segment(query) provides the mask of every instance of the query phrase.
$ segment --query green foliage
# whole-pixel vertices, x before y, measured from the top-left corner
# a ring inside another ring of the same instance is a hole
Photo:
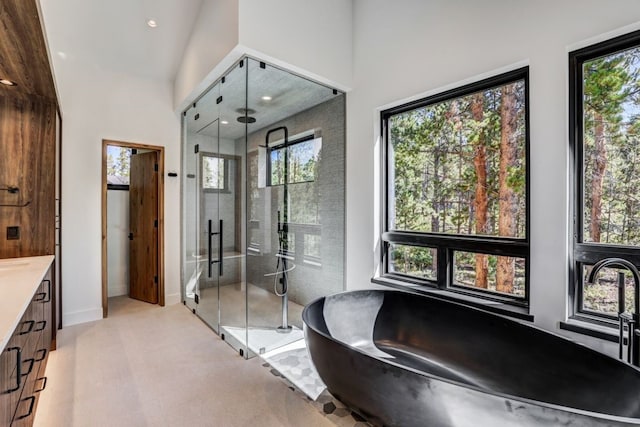
[[[215,156],[203,156],[202,160],[203,174],[202,178],[203,180],[202,184],[204,189],[216,189],[220,190],[224,189],[225,183],[225,159]]]
[[[586,284],[586,278],[584,281],[585,285],[583,289],[583,308],[587,310],[615,316],[618,314],[618,295],[617,274],[618,270],[605,268],[601,272],[597,281],[593,284]],[[634,312],[634,285],[632,276],[628,274],[625,277],[625,311]]]
[[[640,87],[640,48],[633,48],[583,63],[584,117],[583,155],[584,159],[584,204],[583,208],[584,240],[588,242],[598,241],[603,243],[629,245],[640,245],[640,220],[636,213],[640,207],[640,184],[636,178],[639,171],[637,164],[640,159],[640,125],[638,118],[640,105],[638,95]],[[597,173],[597,161],[604,162],[604,174],[600,183]],[[602,195],[599,205],[594,205],[594,196],[600,190]],[[592,226],[600,231],[600,238],[591,234]],[[602,214],[598,220],[592,213],[594,209]],[[596,144],[596,138],[602,138],[602,148]]]
[[[416,247],[401,245],[392,245],[390,251],[390,256],[391,270],[400,273],[423,278],[430,280],[436,280],[436,250],[430,248]]]
[[[288,184],[315,181],[317,178],[317,164],[319,160],[321,143],[321,139],[313,139],[294,144],[286,148],[281,148],[270,150],[271,180],[271,185],[280,185],[284,184],[285,178],[285,153],[288,158]]]
[[[391,174],[392,191],[391,206],[394,229],[457,234],[474,234],[475,213],[474,208],[475,189],[478,177],[473,163],[476,148],[482,132],[487,158],[486,163],[489,225],[486,232],[491,235],[498,235],[497,221],[499,214],[498,194],[501,123],[500,114],[500,101],[503,88],[499,87],[482,92],[483,104],[483,118],[480,122],[473,119],[471,105],[474,94],[430,105],[393,116],[389,119],[390,141],[390,155],[393,166]],[[513,83],[517,98],[515,115],[517,119],[518,128],[513,147],[517,154],[517,164],[509,169],[507,183],[516,195],[518,203],[516,216],[520,217],[516,234],[508,237],[524,237],[526,222],[524,218],[526,193],[524,82]]]
[[[131,149],[115,146],[107,145],[107,176],[128,178],[130,175],[130,161]],[[124,181],[128,183],[128,180]]]
[[[454,263],[454,283],[461,286],[473,287],[477,286],[476,282],[475,259],[476,254],[467,252],[456,252]],[[525,260],[517,258],[515,261],[514,284],[511,294],[517,296],[523,297],[525,294]],[[497,270],[498,259],[503,257],[492,255],[487,255],[487,260],[488,270],[487,274],[488,278],[487,289],[492,291],[496,291],[497,283],[497,278],[496,274]]]
[[[389,161],[392,167],[389,173],[391,229],[466,235],[476,234],[475,196],[479,178],[474,161],[481,146],[484,151],[485,160],[487,207],[485,234],[498,236],[499,202],[499,168],[501,153],[501,100],[505,85],[473,94],[419,108],[392,116],[389,120]],[[526,217],[526,157],[524,80],[510,83],[517,99],[511,114],[516,118],[517,127],[509,148],[515,153],[516,162],[508,168],[506,183],[515,195],[516,233],[507,237],[525,237]],[[394,271],[415,276],[435,279],[435,267],[432,251],[428,249],[394,245],[390,259]],[[475,254],[456,252],[457,271],[461,273],[460,280],[472,286],[475,281]],[[515,294],[524,294],[524,263],[517,274]],[[489,257],[491,284],[495,290],[495,273],[497,266],[497,257]],[[481,100],[482,114],[477,120],[472,111],[474,101],[479,95]]]

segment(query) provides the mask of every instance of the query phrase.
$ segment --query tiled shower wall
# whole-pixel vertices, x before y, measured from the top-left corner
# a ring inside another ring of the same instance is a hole
[[[277,223],[278,210],[282,210],[283,186],[265,186],[266,164],[266,155],[259,153],[259,146],[264,146],[267,130],[286,125],[290,137],[313,130],[321,135],[322,145],[316,182],[310,183],[298,183],[290,186],[296,186],[295,194],[306,193],[317,194],[317,220],[315,224],[291,224],[289,234],[299,233],[295,250],[295,259],[288,262],[290,268],[295,263],[295,269],[289,273],[289,300],[304,305],[319,297],[341,291],[344,287],[344,245],[345,203],[345,96],[339,93],[331,100],[248,135],[248,225],[247,282],[273,292],[274,278],[264,276],[276,270],[278,247]],[[304,243],[304,233],[318,234],[320,241],[319,259],[304,257],[300,243]],[[294,192],[290,190],[292,198],[290,203],[291,211],[297,208]],[[274,134],[274,140],[282,137]]]

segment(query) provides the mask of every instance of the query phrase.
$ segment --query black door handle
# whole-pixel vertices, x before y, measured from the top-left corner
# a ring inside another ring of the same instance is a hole
[[[47,353],[47,349],[39,349],[36,353],[36,354],[40,353],[42,355],[40,356],[36,356],[35,361],[38,362],[44,360],[44,357],[45,359]]]
[[[22,360],[22,351],[20,347],[12,347],[5,350],[8,352],[12,351],[16,351],[16,387],[7,390],[7,393],[11,393],[16,391],[21,388],[21,380],[22,374],[21,370]]]
[[[35,324],[35,321],[33,320],[28,320],[22,323],[24,324],[22,325],[27,324],[29,325],[27,330],[21,330],[19,333],[19,335],[24,335],[31,332],[32,331]]]
[[[212,264],[217,263],[218,265],[218,273],[221,277],[223,273],[223,220],[219,220],[219,232],[212,232],[212,220],[208,220],[208,277],[211,278],[212,276]],[[212,235],[218,235],[219,245],[219,251],[217,260],[213,260],[212,255]]]
[[[129,233],[128,235],[128,239],[131,240],[133,240],[133,233]]]
[[[219,272],[219,276],[223,276],[223,221],[221,218],[219,221],[219,257],[218,262]]]
[[[32,371],[34,367],[35,361],[35,359],[34,358],[30,358],[22,361],[23,365],[24,363],[28,363],[29,367],[26,372],[21,372],[21,375],[24,376],[28,376]]]
[[[20,420],[29,417],[33,412],[35,402],[35,398],[34,396],[30,396],[26,398],[21,400],[20,402],[24,402],[29,401],[29,407],[27,413],[19,416],[18,417],[16,412],[16,415],[15,420]]]
[[[46,295],[47,293],[47,296],[45,300],[41,302],[47,303],[51,301],[51,280],[47,279],[46,279],[42,281],[44,282],[42,283],[46,282],[47,284],[48,289]]]
[[[42,381],[42,386],[39,388],[34,390],[35,393],[38,393],[46,389],[47,381],[47,377],[45,376],[46,377],[37,378],[36,381]]]
[[[208,244],[208,277],[211,278],[212,276],[212,224],[212,220],[208,220],[208,228],[207,232]]]

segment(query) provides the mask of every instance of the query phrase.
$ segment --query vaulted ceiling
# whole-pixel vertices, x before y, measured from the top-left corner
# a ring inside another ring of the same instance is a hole
[[[152,79],[173,80],[203,0],[38,0],[40,4],[50,50],[52,56],[57,56],[56,60],[68,61]],[[146,24],[150,18],[157,22],[157,28],[151,28]]]

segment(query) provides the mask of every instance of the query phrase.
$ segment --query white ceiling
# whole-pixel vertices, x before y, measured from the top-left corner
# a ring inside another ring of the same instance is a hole
[[[114,71],[150,78],[173,81],[193,26],[201,6],[203,0],[39,0],[43,13],[44,23],[50,45],[51,55],[77,60]],[[158,21],[158,26],[152,29],[145,24],[150,17]]]
[[[237,65],[225,75],[225,83],[218,82],[186,112],[186,126],[188,132],[215,137],[219,134],[221,138],[237,139],[245,136],[245,131],[250,133],[266,127],[327,101],[335,96],[332,89],[288,72],[268,64],[262,69],[259,61],[252,59],[245,59],[243,68]],[[240,110],[246,106],[253,111],[249,115],[257,121],[246,126],[236,120],[245,114]],[[273,99],[266,101],[261,98],[267,94]],[[218,105],[218,97],[223,97]]]

